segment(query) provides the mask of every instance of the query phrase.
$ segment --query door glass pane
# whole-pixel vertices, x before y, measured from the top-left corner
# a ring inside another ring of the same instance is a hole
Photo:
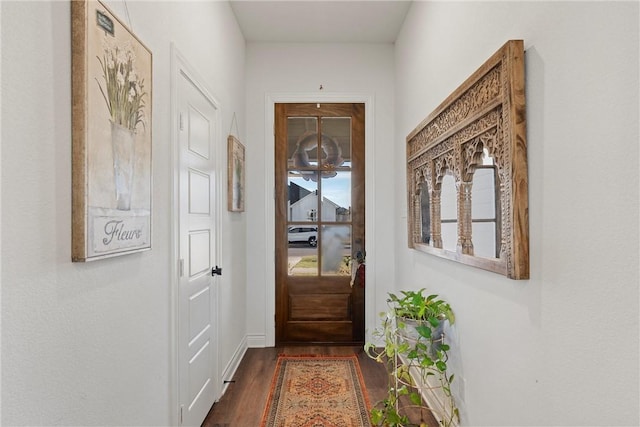
[[[309,117],[294,118],[287,119],[287,135],[288,169],[302,169],[310,167],[317,167],[318,163],[318,154],[317,143],[318,139],[317,118]]]
[[[303,171],[290,171],[288,181],[288,220],[292,222],[309,221],[318,221],[318,199],[317,192],[318,188],[317,183],[311,180],[306,180],[307,177],[301,173]]]
[[[293,226],[289,228],[288,236],[290,240],[288,247],[288,276],[318,276],[318,259],[317,238],[317,227],[301,227]]]
[[[351,251],[351,226],[343,225],[338,226],[323,226],[320,242],[321,247],[322,263],[321,271],[323,275],[350,275],[350,271],[348,263]]]
[[[323,152],[322,163],[323,169],[330,169],[334,167],[347,166],[351,166],[351,118],[328,118],[326,117],[321,119],[321,127],[323,136],[322,143],[322,148]]]
[[[336,172],[336,177],[328,179],[323,179],[321,188],[322,200],[322,221],[333,222],[349,222],[351,219],[351,172],[346,171]]]

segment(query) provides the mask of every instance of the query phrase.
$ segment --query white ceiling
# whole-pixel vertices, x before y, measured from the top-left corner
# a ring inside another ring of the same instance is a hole
[[[253,0],[232,0],[231,5],[247,42],[344,43],[394,43],[403,23],[411,2],[403,0],[377,0],[373,1],[347,0],[320,1],[314,0],[290,1]]]

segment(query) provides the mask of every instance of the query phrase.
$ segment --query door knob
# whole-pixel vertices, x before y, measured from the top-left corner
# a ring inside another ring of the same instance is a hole
[[[218,275],[222,275],[222,268],[216,265],[213,269],[212,267],[211,274],[213,276]]]

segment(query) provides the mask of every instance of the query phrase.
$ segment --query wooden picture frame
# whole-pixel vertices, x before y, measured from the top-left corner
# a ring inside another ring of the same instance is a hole
[[[227,156],[228,160],[227,175],[228,184],[227,187],[228,211],[235,212],[244,212],[245,206],[245,146],[235,137],[229,134],[228,139]]]
[[[513,279],[529,279],[529,263],[528,187],[524,60],[523,40],[510,40],[491,57],[407,136],[407,170],[408,236],[409,247],[423,252],[502,274]]]
[[[152,178],[151,164],[152,126],[152,53],[103,3],[93,0],[73,0],[71,4],[72,48],[72,261],[89,261],[138,252],[151,249],[151,230]]]

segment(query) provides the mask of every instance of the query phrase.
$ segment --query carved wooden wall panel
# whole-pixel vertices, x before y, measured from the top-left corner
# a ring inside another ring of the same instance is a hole
[[[411,248],[505,275],[513,279],[529,279],[528,196],[525,92],[524,87],[524,49],[522,40],[511,40],[506,43],[407,136],[408,235]],[[493,200],[478,200],[477,203],[494,204],[495,218],[474,218],[473,205],[474,176],[479,168],[490,169],[494,175]],[[452,231],[452,220],[441,220],[442,181],[447,174],[452,175],[455,181],[457,206],[456,251],[443,249],[443,236]],[[474,242],[491,240],[485,230],[493,228],[495,235],[495,256],[475,256]],[[474,226],[486,233],[481,240],[479,231],[474,241]],[[447,227],[447,233],[443,233],[443,225]]]

